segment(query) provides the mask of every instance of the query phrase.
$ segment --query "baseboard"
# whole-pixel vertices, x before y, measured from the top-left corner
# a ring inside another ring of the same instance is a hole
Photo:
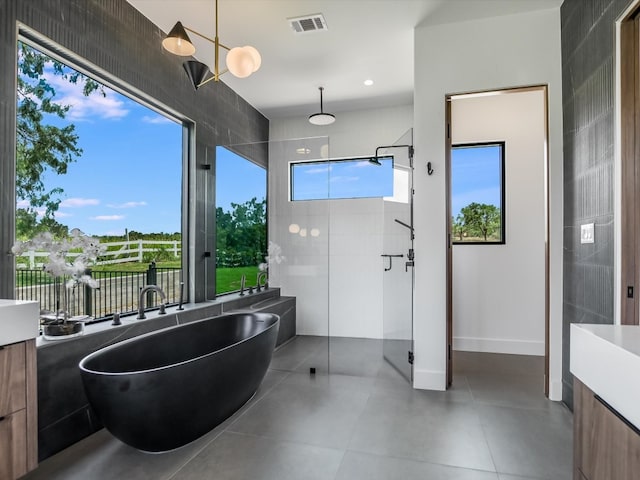
[[[415,389],[434,390],[442,391],[446,390],[446,376],[445,372],[414,369],[413,376],[413,386]]]
[[[466,337],[454,337],[453,342],[453,350],[479,352],[528,355],[545,356],[545,346],[544,342],[529,341],[505,339]]]
[[[549,385],[549,399],[553,401],[563,401],[563,386],[561,381],[551,381]]]

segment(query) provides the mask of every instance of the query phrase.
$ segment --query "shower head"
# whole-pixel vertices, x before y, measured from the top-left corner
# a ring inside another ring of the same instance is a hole
[[[382,166],[382,165],[379,160],[377,156],[376,156],[368,159],[368,162],[374,165],[378,166]]]

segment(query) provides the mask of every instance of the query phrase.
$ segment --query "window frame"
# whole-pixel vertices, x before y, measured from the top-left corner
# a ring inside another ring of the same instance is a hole
[[[66,49],[38,32],[19,22],[15,42],[15,52],[16,76],[17,71],[19,43],[23,43],[91,79],[170,120],[181,126],[182,132],[182,153],[180,190],[181,207],[180,211],[181,241],[181,265],[183,290],[181,296],[186,301],[191,301],[194,271],[193,264],[193,256],[189,247],[193,234],[192,209],[189,205],[189,192],[193,181],[191,172],[195,163],[195,125],[193,121],[149,95],[131,86],[121,79],[94,65],[87,59]],[[112,316],[108,315],[96,318],[86,323],[98,323],[111,320]],[[157,310],[158,306],[145,305],[145,312]],[[13,162],[17,164],[17,157],[14,153]],[[15,277],[15,258],[14,261],[14,279]],[[14,292],[16,287],[14,282],[13,288]]]
[[[449,221],[451,222],[452,234],[451,243],[454,245],[506,245],[506,143],[503,139],[502,141],[473,142],[467,143],[459,143],[451,145],[451,171],[452,169],[450,193],[453,201],[454,182],[453,167],[454,162],[453,153],[456,149],[469,148],[475,148],[496,146],[500,147],[500,171],[499,175],[500,181],[500,216],[501,220],[500,227],[500,240],[496,241],[458,241],[453,233],[453,216]]]

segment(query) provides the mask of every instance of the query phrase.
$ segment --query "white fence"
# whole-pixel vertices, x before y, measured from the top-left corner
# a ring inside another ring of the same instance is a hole
[[[103,260],[96,262],[97,265],[114,264],[133,262],[143,262],[144,253],[157,252],[164,250],[170,253],[175,257],[179,257],[181,253],[181,241],[176,240],[168,241],[135,240],[133,241],[102,243],[108,250],[101,256]],[[46,259],[49,255],[48,252],[28,251],[18,257],[18,268],[27,268],[32,269],[41,267],[46,263]],[[79,254],[71,252],[67,256],[72,257]]]

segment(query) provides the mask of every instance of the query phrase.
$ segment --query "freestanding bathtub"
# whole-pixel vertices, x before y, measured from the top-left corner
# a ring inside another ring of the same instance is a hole
[[[214,317],[156,331],[103,348],[85,357],[79,365],[84,386],[89,402],[104,425],[113,435],[125,443],[142,451],[157,452],[169,451],[189,443],[211,430],[235,412],[253,396],[263,379],[271,360],[279,329],[279,318],[276,314],[258,313],[236,313]]]

